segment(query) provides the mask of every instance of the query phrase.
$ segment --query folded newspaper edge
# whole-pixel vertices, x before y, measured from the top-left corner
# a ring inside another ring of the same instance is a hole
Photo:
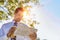
[[[14,34],[17,35],[24,36],[28,36],[30,33],[37,32],[37,29],[26,27],[27,28],[23,27],[21,28],[17,28]]]

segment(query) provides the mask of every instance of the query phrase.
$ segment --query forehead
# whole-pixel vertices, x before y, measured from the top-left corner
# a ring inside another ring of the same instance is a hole
[[[23,11],[19,11],[16,13],[23,13]]]
[[[16,14],[23,14],[23,11],[17,11],[19,12],[15,13]]]

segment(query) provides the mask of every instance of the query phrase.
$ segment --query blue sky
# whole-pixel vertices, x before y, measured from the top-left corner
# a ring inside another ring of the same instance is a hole
[[[60,0],[41,0],[42,3],[46,9],[54,14],[55,16],[60,18]]]
[[[51,4],[47,6],[48,9],[53,12],[55,16],[60,17],[60,0],[54,0],[50,3]]]
[[[60,30],[59,32],[60,28],[60,7],[59,3],[60,5],[60,0],[40,0],[40,2],[41,6],[39,11],[40,15],[40,37],[41,39],[54,40],[60,40]]]

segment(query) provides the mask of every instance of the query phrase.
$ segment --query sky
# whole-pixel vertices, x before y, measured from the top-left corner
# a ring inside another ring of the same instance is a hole
[[[40,6],[41,4],[40,9],[38,8],[39,9],[40,19],[40,36],[41,40],[45,39],[50,40],[60,40],[60,30],[59,32],[60,28],[60,7],[59,3],[60,5],[60,0],[40,0]]]

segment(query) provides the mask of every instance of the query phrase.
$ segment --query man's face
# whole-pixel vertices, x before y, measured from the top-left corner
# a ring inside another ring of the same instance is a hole
[[[23,11],[19,11],[19,12],[14,14],[14,20],[18,22],[22,19],[23,15]]]

